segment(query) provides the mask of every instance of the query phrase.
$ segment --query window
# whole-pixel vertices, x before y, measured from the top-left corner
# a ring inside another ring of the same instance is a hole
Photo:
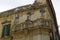
[[[14,23],[17,24],[19,23],[19,15],[16,15]]]
[[[54,33],[52,31],[52,40],[54,40]]]
[[[27,14],[27,19],[30,19],[31,13],[29,11]]]
[[[3,30],[2,37],[9,36],[10,31],[10,27],[11,25],[10,24],[6,24],[5,26],[4,24]]]
[[[42,17],[44,17],[45,13],[44,15],[45,11],[45,8],[41,8],[40,11],[41,18]]]
[[[55,34],[56,40],[59,40],[58,37],[59,39],[58,34],[56,31]]]
[[[44,19],[40,19],[40,24],[41,26],[45,26],[45,22]]]

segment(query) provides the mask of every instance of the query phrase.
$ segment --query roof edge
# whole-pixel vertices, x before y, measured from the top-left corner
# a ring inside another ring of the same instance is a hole
[[[59,33],[58,26],[56,16],[55,9],[54,11],[53,5],[51,0],[47,0],[49,6],[51,11],[54,18],[53,17],[55,24],[56,28],[59,35]]]

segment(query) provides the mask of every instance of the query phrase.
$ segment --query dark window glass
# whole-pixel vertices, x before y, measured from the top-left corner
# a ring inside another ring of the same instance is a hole
[[[27,19],[30,19],[31,15],[31,12],[28,12],[27,15]]]
[[[19,17],[16,17],[16,19],[19,19]]]
[[[2,37],[9,36],[10,30],[10,26],[12,25],[8,24],[6,25],[4,25],[2,36]]]
[[[43,9],[40,9],[40,13],[45,13],[45,9],[41,8]]]
[[[56,40],[60,40],[58,38],[58,33],[56,32],[55,31]]]
[[[54,40],[54,35],[52,31],[52,40]]]
[[[45,12],[45,9],[43,8],[41,8],[40,11],[41,17],[44,17],[45,13],[44,15]]]

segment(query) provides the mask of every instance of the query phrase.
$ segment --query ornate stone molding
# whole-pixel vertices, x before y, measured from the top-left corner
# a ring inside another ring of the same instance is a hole
[[[37,5],[31,4],[33,5],[29,4],[31,5],[27,5],[15,8],[7,11],[3,12],[0,13],[0,18],[6,16],[6,17],[10,15],[22,12],[27,11],[29,11],[41,8],[42,7],[46,7],[46,4],[39,5],[35,4]]]

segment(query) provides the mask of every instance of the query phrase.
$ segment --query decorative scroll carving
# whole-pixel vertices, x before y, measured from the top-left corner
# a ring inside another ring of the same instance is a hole
[[[23,23],[19,24],[19,26],[17,25],[15,29],[17,31],[25,30],[26,29],[30,30],[33,28],[37,28],[35,27],[42,28],[46,28],[50,29],[52,25],[51,23],[53,22],[50,20],[40,19],[38,19],[34,21],[27,21]],[[31,28],[31,29],[30,29],[30,28]]]

